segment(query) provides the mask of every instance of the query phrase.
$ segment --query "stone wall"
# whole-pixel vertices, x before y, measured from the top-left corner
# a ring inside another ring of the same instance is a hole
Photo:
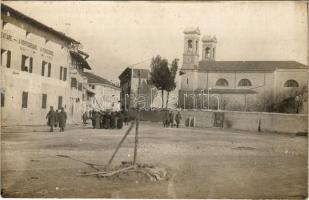
[[[223,111],[219,111],[224,114],[223,128],[250,131],[272,132],[289,133],[308,133],[308,116],[301,114],[282,114],[276,113],[254,112]],[[194,119],[194,127],[205,128],[214,127],[214,121],[215,111],[199,111],[187,110],[185,111],[180,111],[182,116],[181,125],[185,126],[188,119]],[[164,119],[164,115],[162,111],[141,111],[140,119],[145,121],[160,122]]]

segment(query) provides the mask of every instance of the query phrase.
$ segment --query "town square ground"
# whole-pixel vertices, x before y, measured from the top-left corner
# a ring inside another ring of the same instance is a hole
[[[105,165],[108,161],[128,126],[121,130],[92,129],[88,127],[70,128],[63,133],[58,132],[50,133],[47,128],[32,130],[9,130],[3,129],[1,135],[1,180],[3,197],[77,197],[86,198],[90,197],[113,198],[266,198],[302,199],[307,196],[307,136],[268,133],[248,132],[222,129],[174,128],[164,128],[159,124],[145,122],[140,124],[139,135],[138,163],[146,163],[161,167],[167,170],[167,180],[151,182],[141,174],[132,176],[128,174],[104,178],[99,178],[95,176],[79,176],[83,172],[95,171],[83,162]],[[133,160],[134,136],[134,129],[127,139],[113,161],[113,165],[118,165],[123,161],[129,161]]]

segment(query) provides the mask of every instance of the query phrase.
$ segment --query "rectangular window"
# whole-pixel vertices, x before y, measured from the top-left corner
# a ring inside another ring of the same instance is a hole
[[[71,88],[76,88],[77,90],[77,79],[75,78],[71,78]]]
[[[48,77],[51,77],[51,63],[48,63]]]
[[[67,79],[67,68],[63,68],[63,81],[66,81]]]
[[[5,101],[5,96],[4,92],[1,92],[1,107],[4,107]]]
[[[47,94],[42,94],[42,108],[45,109],[46,109],[47,103]]]
[[[60,80],[62,80],[63,72],[63,68],[64,67],[60,66]]]
[[[21,66],[21,70],[24,71],[31,73],[32,73],[33,59],[32,57],[27,57],[29,56],[22,55]]]
[[[23,92],[22,95],[22,108],[27,108],[28,100],[28,92]]]
[[[42,61],[42,66],[41,75],[44,76],[45,74],[45,65],[48,63],[44,61]]]
[[[6,67],[9,68],[10,68],[11,62],[11,51],[7,50],[1,49],[1,65]]]
[[[58,96],[58,109],[61,109],[62,107],[62,96]]]

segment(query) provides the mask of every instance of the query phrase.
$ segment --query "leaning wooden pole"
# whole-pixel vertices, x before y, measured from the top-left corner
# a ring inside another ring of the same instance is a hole
[[[137,164],[136,163],[137,157],[138,141],[139,121],[139,106],[137,101],[136,108],[136,113],[135,122],[136,126],[135,133],[135,145],[134,152],[133,165]],[[138,70],[138,83],[137,94],[137,98],[139,98],[139,96],[141,80],[140,70]]]
[[[134,122],[133,120],[129,128],[126,132],[125,134],[119,143],[113,154],[110,159],[108,163],[108,165],[109,167],[112,162],[116,154],[124,141],[132,129],[135,123]]]

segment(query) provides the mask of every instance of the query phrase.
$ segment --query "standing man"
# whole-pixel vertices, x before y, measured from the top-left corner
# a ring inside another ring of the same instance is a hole
[[[170,121],[171,128],[173,128],[174,120],[174,115],[173,111],[170,111],[169,116],[169,123]]]
[[[180,112],[178,111],[176,115],[176,127],[179,128],[180,121],[182,118]]]
[[[123,111],[124,121],[125,125],[128,125],[129,117],[128,116],[128,112],[127,111]]]
[[[88,112],[84,112],[83,116],[82,114],[83,125],[85,126],[87,123],[88,118],[87,113]]]
[[[59,122],[60,132],[64,132],[64,129],[66,124],[67,116],[66,112],[65,112],[63,107],[62,107],[58,117]]]
[[[50,106],[50,110],[46,116],[46,118],[48,121],[47,120],[47,125],[50,126],[50,132],[53,132],[53,128],[55,124],[57,119],[57,115],[53,108],[53,106]]]

